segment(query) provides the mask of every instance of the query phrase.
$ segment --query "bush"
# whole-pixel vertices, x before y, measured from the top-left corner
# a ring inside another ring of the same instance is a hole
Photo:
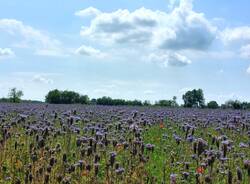
[[[210,101],[207,105],[207,107],[211,109],[215,109],[219,108],[219,106],[217,102],[215,101]]]
[[[46,95],[45,99],[46,97],[45,101],[48,103],[57,104],[77,104],[75,103],[84,104],[88,104],[89,102],[89,97],[86,95],[80,95],[80,94],[73,91],[69,91],[65,90],[66,91],[60,91],[56,89],[51,91]]]

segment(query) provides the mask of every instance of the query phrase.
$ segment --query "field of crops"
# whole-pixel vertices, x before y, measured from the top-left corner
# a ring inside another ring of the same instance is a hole
[[[122,107],[100,106],[65,105],[27,104],[14,105],[10,104],[0,104],[0,183],[7,184],[33,183],[42,184],[52,183],[73,184],[81,183],[98,184],[123,184],[169,183],[173,184],[184,183],[205,183],[232,184],[237,183],[250,184],[250,111],[192,109],[173,108],[173,109],[153,107]]]

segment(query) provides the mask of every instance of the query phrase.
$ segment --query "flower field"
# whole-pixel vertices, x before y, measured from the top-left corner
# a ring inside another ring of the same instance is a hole
[[[7,184],[35,183],[40,184],[58,183],[67,184],[89,183],[104,184],[137,184],[156,183],[163,184],[194,183],[201,184],[205,183],[232,184],[237,183],[250,184],[250,111],[193,109],[148,107],[126,107],[70,105],[24,104],[0,104],[0,183]]]

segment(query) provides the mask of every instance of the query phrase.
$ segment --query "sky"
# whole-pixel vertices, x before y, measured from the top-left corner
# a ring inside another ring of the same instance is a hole
[[[134,99],[155,101],[161,99],[170,99],[174,96],[178,97],[178,102],[182,103],[182,96],[186,91],[196,88],[203,89],[206,101],[215,100],[222,103],[230,99],[237,99],[243,101],[250,101],[250,21],[249,0],[112,0],[27,0],[23,1],[17,0],[0,0],[0,97],[6,97],[10,88],[15,87],[24,91],[24,99],[43,100],[49,90],[57,89],[64,90],[73,90],[82,94],[86,94],[91,98],[106,96],[114,98]]]

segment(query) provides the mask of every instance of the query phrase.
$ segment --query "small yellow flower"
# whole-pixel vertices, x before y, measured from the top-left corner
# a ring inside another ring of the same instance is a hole
[[[17,160],[15,164],[16,168],[18,169],[22,168],[23,165],[21,161],[19,160]]]
[[[119,152],[123,150],[123,145],[121,144],[117,144],[116,149],[117,152]]]
[[[89,171],[86,171],[86,170],[82,172],[82,176],[88,176],[89,175]]]

